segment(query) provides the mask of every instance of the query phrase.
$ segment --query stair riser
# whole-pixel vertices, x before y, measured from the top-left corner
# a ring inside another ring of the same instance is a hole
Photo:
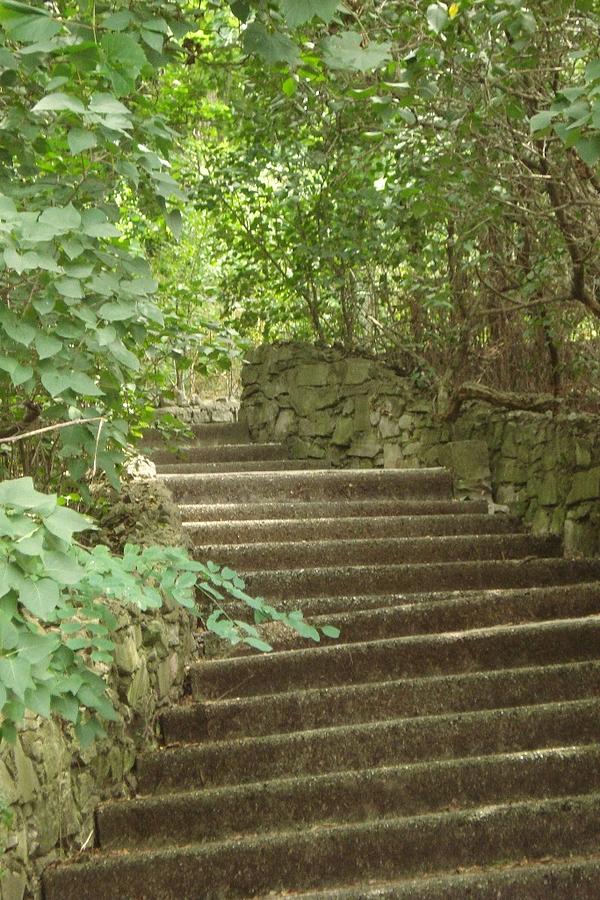
[[[386,608],[346,614],[326,614],[312,619],[313,624],[320,626],[332,624],[338,627],[341,633],[338,643],[353,643],[405,636],[492,627],[509,623],[516,625],[528,623],[581,617],[600,614],[600,588],[595,596],[573,596],[567,602],[563,599],[552,600],[540,598],[537,602],[524,594],[520,597],[512,598],[502,601],[499,597],[493,604],[487,599],[425,603],[413,602],[401,608]],[[273,629],[272,633],[267,626],[266,636],[274,649],[288,650],[293,646],[306,648],[306,640],[300,637],[296,639],[288,632],[282,635],[280,630]],[[237,655],[258,652],[245,647]]]
[[[339,518],[351,517],[361,520],[368,517],[395,516],[463,515],[484,514],[488,511],[484,501],[424,500],[391,501],[387,500],[340,501],[292,503],[285,499],[279,502],[216,503],[180,504],[180,512],[184,522],[206,522],[235,521],[246,522],[250,520],[280,519],[315,520],[334,517]]]
[[[326,500],[337,501],[345,500],[378,499],[417,500],[451,499],[452,491],[451,475],[443,469],[430,470],[391,470],[350,472],[343,470],[305,472],[257,473],[234,473],[227,475],[165,475],[160,477],[172,493],[175,500],[188,503],[193,502],[235,503],[283,500],[289,503]]]
[[[552,863],[547,861],[537,865],[530,863],[517,868],[506,868],[483,870],[477,868],[474,872],[466,874],[449,873],[445,876],[397,882],[391,884],[349,889],[334,889],[316,893],[295,894],[295,900],[368,900],[373,897],[379,900],[464,900],[469,897],[478,900],[562,900],[568,898],[579,900],[596,900],[600,895],[600,859],[596,858],[581,860],[569,859]]]
[[[283,609],[296,609],[300,599],[357,594],[415,593],[424,591],[481,590],[504,588],[518,588],[570,584],[579,581],[592,581],[600,577],[600,561],[568,561],[560,559],[519,561],[468,561],[457,563],[442,563],[321,568],[279,571],[259,571],[250,573],[245,581],[248,593],[269,597]]]
[[[460,560],[485,560],[516,559],[533,556],[546,557],[558,556],[562,553],[559,539],[521,534],[507,535],[454,536],[388,539],[331,541],[294,543],[266,543],[243,545],[206,545],[196,548],[195,556],[229,565],[246,575],[253,571],[276,570],[317,566],[321,567],[343,565],[385,565],[438,562],[456,562]]]
[[[288,453],[280,444],[249,444],[228,444],[191,447],[174,450],[156,450],[152,452],[152,460],[158,465],[177,463],[196,463],[240,461],[247,460],[279,460],[288,458]]]
[[[331,646],[325,649],[242,657],[196,664],[191,671],[192,692],[196,699],[218,699],[223,696],[247,696],[276,693],[291,690],[380,681],[419,676],[487,670],[492,662],[498,668],[553,664],[596,659],[600,643],[600,620],[594,618],[556,623],[550,627],[543,625],[528,625],[471,632],[398,638],[370,643]]]
[[[197,473],[223,473],[254,472],[299,471],[314,470],[325,470],[330,469],[329,464],[322,461],[303,461],[284,459],[272,460],[209,462],[194,463],[178,462],[156,465],[158,475],[171,474],[187,475]]]
[[[382,817],[407,816],[472,806],[600,791],[600,748],[585,748],[580,750],[490,757],[445,763],[347,773],[312,779],[301,779],[228,790],[176,795],[131,802],[112,803],[97,813],[100,846],[104,849],[161,847],[169,843],[182,844],[225,838],[231,835],[282,830],[324,822],[364,822]]]
[[[600,663],[587,662],[555,666],[492,671],[342,687],[200,704],[172,708],[161,718],[165,742],[169,743],[232,739],[397,718],[460,712],[589,698],[600,694]]]
[[[600,736],[600,701],[582,701],[574,703],[398,720],[288,734],[258,739],[187,746],[145,756],[138,761],[139,793],[155,793],[252,782],[270,778],[310,775],[439,759],[473,756],[557,746],[594,743]]]
[[[249,435],[247,427],[244,423],[229,422],[227,423],[215,423],[191,426],[191,430],[194,436],[190,442],[176,438],[165,439],[163,433],[156,429],[149,428],[144,432],[141,443],[143,448],[164,448],[166,444],[170,449],[172,445],[181,450],[185,449],[185,445],[192,446],[218,445],[249,442]]]
[[[600,825],[600,800],[573,799],[514,805],[489,810],[485,816],[467,812],[356,826],[345,826],[308,834],[274,835],[258,840],[146,855],[118,855],[102,862],[66,866],[47,870],[45,900],[78,900],[85,895],[99,900],[139,900],[145,885],[152,884],[150,896],[171,900],[245,898],[276,889],[307,888],[349,880],[364,880],[374,876],[382,878],[502,861],[516,854],[530,860],[571,850],[581,853],[596,850]]]
[[[522,530],[518,522],[508,516],[466,515],[431,516],[418,517],[372,517],[366,520],[355,518],[326,518],[319,521],[285,520],[265,520],[219,523],[214,522],[190,523],[186,525],[186,530],[196,545],[211,544],[244,544],[275,541],[308,541],[356,539],[399,538],[459,535],[483,535],[517,533]]]

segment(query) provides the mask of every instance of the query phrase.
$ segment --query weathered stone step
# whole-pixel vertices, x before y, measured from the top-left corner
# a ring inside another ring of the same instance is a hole
[[[249,696],[297,689],[390,680],[406,677],[489,669],[491,660],[497,668],[551,664],[597,658],[600,642],[600,616],[582,618],[517,625],[504,625],[467,631],[403,637],[349,644],[333,644],[311,648],[204,661],[193,665],[190,670],[193,696],[197,699],[217,699],[223,696]]]
[[[257,737],[184,745],[146,754],[138,759],[138,791],[142,794],[166,793],[204,787],[249,783],[275,778],[294,777],[444,759],[594,743],[600,738],[600,698],[469,712],[414,717],[338,726]]]
[[[159,449],[152,452],[152,460],[158,465],[175,462],[195,463],[261,460],[273,460],[288,459],[289,455],[286,450],[281,444],[273,443],[239,443],[237,444],[221,444],[181,447],[174,450]]]
[[[197,473],[215,474],[220,473],[297,471],[320,470],[327,470],[331,468],[330,464],[319,460],[296,460],[286,458],[282,459],[251,460],[216,462],[178,462],[156,465],[157,475],[175,474],[186,475]]]
[[[188,446],[204,445],[208,444],[215,445],[249,442],[249,434],[246,424],[241,422],[230,422],[226,423],[215,423],[191,426],[191,430],[194,436],[193,440]],[[142,437],[141,446],[146,448],[171,446],[175,444],[184,449],[187,443],[181,444],[181,439],[166,438],[161,430],[150,428],[145,431]]]
[[[600,660],[493,670],[400,679],[389,681],[291,691],[268,695],[218,700],[171,707],[161,718],[165,743],[213,741],[291,732],[324,727],[414,716],[452,713],[590,698],[600,694]]]
[[[114,854],[45,870],[45,900],[81,900],[82,895],[101,900],[140,900],[140,890],[151,884],[152,896],[167,900],[185,900],[250,897],[272,890],[323,887],[345,880],[402,877],[478,864],[488,864],[526,857],[531,861],[557,854],[596,852],[600,825],[600,795],[587,795],[548,800],[496,805],[487,808],[321,828],[305,832],[286,832],[166,850]]]
[[[520,559],[524,557],[546,557],[559,556],[562,550],[560,540],[553,536],[538,536],[526,534],[470,535],[400,538],[381,538],[261,543],[196,546],[196,553],[199,557],[231,566],[245,575],[258,571],[302,568],[312,566],[322,567],[344,565],[401,564],[472,560]]]
[[[451,499],[452,481],[449,471],[441,468],[425,469],[371,470],[323,470],[273,473],[269,472],[216,474],[169,475],[159,476],[177,501],[243,502],[267,500],[296,501],[378,499]]]
[[[600,580],[600,560],[569,560],[557,558],[537,559],[526,559],[520,560],[503,560],[447,562],[440,563],[393,565],[336,566],[317,568],[255,571],[249,574],[246,580],[247,591],[255,595],[262,594],[275,601],[283,609],[296,609],[300,600],[314,598],[334,598],[353,594],[380,594],[451,590],[483,590],[495,588],[519,588],[550,585],[571,584],[575,582]]]
[[[260,502],[180,504],[180,513],[184,522],[243,521],[279,519],[316,520],[328,517],[360,519],[374,517],[448,515],[467,515],[487,513],[487,504],[483,501],[425,500],[371,500],[312,502],[290,502],[285,499],[278,502]]]
[[[590,793],[600,790],[600,746],[564,747],[393,767],[384,767],[309,777],[289,778],[225,788],[141,798],[104,805],[96,812],[99,845],[104,849],[134,849],[165,846],[169,843],[180,845],[241,835],[311,826],[318,823],[364,822],[385,817],[403,816],[521,800]]]
[[[419,595],[411,595],[408,602],[401,605],[336,613],[327,612],[311,618],[312,624],[322,626],[332,623],[342,631],[338,642],[347,643],[388,638],[395,636],[425,634],[487,627],[509,623],[514,624],[582,617],[600,614],[600,582],[593,591],[578,591],[566,596],[559,590],[534,597],[529,590],[507,593],[497,592],[491,603],[489,594],[470,596],[468,591],[457,598],[429,601],[420,599]],[[288,629],[275,628],[267,635],[274,649],[286,649],[307,644]],[[243,652],[259,652],[244,647]]]
[[[506,865],[489,868],[478,867],[465,873],[458,870],[435,877],[426,877],[392,882],[368,881],[354,887],[343,887],[307,893],[294,893],[295,900],[384,900],[464,900],[469,897],[479,900],[595,900],[600,896],[600,856],[592,855],[585,858],[573,855],[565,859],[548,858],[537,864],[525,859],[515,865]],[[268,896],[271,900],[290,895],[270,892]]]
[[[187,522],[184,527],[196,544],[259,543],[269,541],[315,541],[324,539],[379,538],[465,534],[492,534],[517,533],[523,530],[519,522],[512,517],[476,514],[456,515],[431,515],[418,516],[374,516],[366,518],[348,517],[313,519],[277,519],[212,522],[206,521]]]

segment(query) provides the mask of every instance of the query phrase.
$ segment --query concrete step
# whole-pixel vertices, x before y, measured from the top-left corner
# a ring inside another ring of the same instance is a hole
[[[576,591],[567,596],[560,589],[535,596],[528,590],[513,592],[497,592],[491,603],[489,594],[465,592],[453,599],[428,601],[417,595],[410,596],[409,602],[396,606],[382,606],[370,609],[356,609],[342,613],[327,612],[310,618],[312,624],[320,626],[331,624],[337,626],[341,632],[338,642],[349,643],[389,638],[394,636],[422,634],[487,627],[509,623],[513,624],[600,615],[600,583],[591,591]],[[268,638],[274,649],[288,649],[293,646],[307,645],[289,629],[270,627]],[[241,618],[243,610],[235,611],[228,609],[229,614]],[[258,652],[246,647],[242,652]]]
[[[140,794],[162,794],[210,787],[261,782],[267,779],[296,777],[438,760],[596,743],[600,737],[600,697],[588,699],[467,712],[384,720],[255,737],[182,745],[142,755],[137,762],[138,788]]]
[[[451,515],[470,515],[487,513],[487,504],[483,501],[425,500],[370,500],[313,502],[309,501],[291,503],[284,499],[278,502],[261,502],[180,504],[179,509],[184,522],[199,522],[273,520],[317,520],[331,517],[361,519],[376,517],[393,517]]]
[[[463,534],[501,534],[522,532],[523,528],[517,520],[509,516],[496,516],[479,514],[453,515],[432,515],[418,516],[374,516],[366,518],[348,517],[313,519],[280,519],[228,521],[217,522],[205,521],[187,522],[184,527],[197,545],[208,544],[244,544],[268,542],[390,538]]]
[[[224,545],[220,544],[196,546],[196,557],[228,565],[245,575],[256,571],[304,568],[311,566],[329,567],[348,564],[361,565],[437,562],[465,560],[493,560],[559,556],[562,551],[560,540],[552,536],[537,536],[526,534],[471,535],[401,538],[389,538],[275,542]]]
[[[288,459],[289,455],[283,445],[276,443],[239,443],[237,444],[221,444],[179,447],[173,450],[156,449],[151,454],[153,462],[158,465],[180,462],[189,463],[196,463],[263,460],[275,460]]]
[[[374,879],[352,887],[345,886],[308,893],[294,893],[295,900],[395,900],[464,900],[469,897],[478,900],[573,900],[596,900],[600,895],[600,856],[593,854],[587,857],[571,856],[565,859],[547,858],[539,863],[524,859],[515,865],[504,865],[493,868],[474,867],[466,873],[459,868],[436,877],[424,877],[391,882],[384,882]],[[289,897],[289,893],[269,892],[268,898]]]
[[[183,442],[178,438],[174,439],[166,437],[162,431],[152,428],[147,429],[142,436],[141,446],[147,448],[181,447],[183,449],[187,446],[217,445],[250,442],[249,434],[246,424],[241,422],[231,422],[227,423],[215,423],[191,426],[192,440]]]
[[[115,802],[102,806],[97,813],[98,842],[103,849],[135,849],[187,844],[248,834],[285,830],[325,823],[366,822],[387,817],[407,816],[486,805],[600,791],[600,747],[592,745],[541,750],[350,771],[311,777],[295,777],[251,784]]]
[[[575,582],[600,580],[600,560],[567,560],[559,558],[534,559],[526,558],[522,560],[503,560],[419,563],[400,565],[334,566],[330,567],[251,572],[246,579],[246,587],[249,593],[256,595],[260,594],[276,601],[281,608],[296,609],[300,600],[333,597],[332,609],[336,607],[335,598],[359,594],[421,593],[425,591],[478,590],[570,584]]]
[[[468,672],[307,689],[232,699],[229,694],[222,699],[199,703],[188,703],[170,708],[161,718],[162,730],[165,744],[222,740],[282,733],[414,716],[462,712],[591,698],[600,695],[600,661],[587,660],[579,662]]]
[[[401,499],[452,499],[452,478],[448,471],[441,468],[426,469],[376,470],[339,470],[287,472],[273,473],[269,472],[247,473],[173,475],[158,476],[171,491],[176,501],[195,502],[208,501],[218,503],[226,502],[287,501],[290,505],[296,502],[320,500]]]
[[[167,900],[252,897],[275,889],[305,889],[334,885],[345,879],[363,881],[374,875],[380,878],[405,877],[468,866],[499,863],[526,856],[532,863],[549,856],[596,853],[600,819],[600,796],[592,794],[487,806],[483,810],[472,809],[363,823],[327,826],[303,832],[281,832],[241,839],[155,851],[107,854],[91,860],[45,870],[45,900],[79,900],[84,895],[100,900],[139,900],[141,886],[151,884],[152,896]]]
[[[190,667],[192,690],[195,699],[217,699],[223,696],[249,696],[298,689],[390,680],[407,677],[455,673],[489,668],[490,659],[499,668],[549,664],[596,658],[600,644],[600,616],[500,626],[472,630],[393,638],[349,644],[331,644],[325,646],[199,662]]]
[[[325,470],[332,468],[329,463],[318,460],[294,460],[286,458],[283,459],[251,460],[216,462],[176,462],[168,464],[160,464],[156,466],[157,475],[185,475],[205,473],[210,474],[246,472],[263,472]]]

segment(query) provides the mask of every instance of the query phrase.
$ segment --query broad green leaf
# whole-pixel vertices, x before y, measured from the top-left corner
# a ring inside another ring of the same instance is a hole
[[[600,134],[599,136],[587,137],[579,139],[575,144],[575,149],[579,155],[590,168],[594,168],[600,159]]]
[[[327,24],[333,17],[339,4],[339,0],[280,0],[280,7],[289,27],[294,28],[307,22],[316,16]]]
[[[53,367],[49,367],[41,372],[40,377],[41,382],[44,387],[52,397],[58,396],[70,387],[71,381],[71,373],[68,371],[62,371]]]
[[[145,28],[141,28],[140,35],[143,41],[156,52],[161,53],[163,49],[164,39],[162,35],[153,30]]]
[[[130,112],[128,108],[115,97],[111,94],[105,93],[94,93],[90,101],[89,108],[91,112],[101,115],[116,115],[129,116]]]
[[[432,3],[427,9],[427,19],[429,26],[435,33],[439,34],[445,29],[449,21],[448,12],[444,4],[439,3]]]
[[[589,62],[586,67],[585,71],[585,75],[586,81],[591,82],[600,79],[600,59],[596,59]]]
[[[60,637],[56,634],[25,632],[19,636],[19,645],[24,655],[32,665],[36,665],[47,660],[58,648],[60,644]]]
[[[0,312],[0,324],[8,336],[19,344],[23,344],[23,346],[28,347],[34,339],[36,332],[34,328],[26,322],[21,321],[11,310],[3,309]]]
[[[99,316],[109,322],[118,321],[123,321],[134,318],[136,315],[135,307],[131,304],[127,304],[114,302],[109,302],[102,305],[98,311]]]
[[[284,61],[290,65],[295,65],[299,59],[299,52],[297,47],[289,37],[276,33],[270,33],[265,26],[257,22],[253,22],[245,28],[243,40],[245,52],[259,55],[267,64],[273,64]]]
[[[58,585],[52,578],[42,578],[37,580],[29,579],[19,592],[19,600],[28,610],[42,620],[47,621],[52,617],[54,612],[60,601],[60,593]]]
[[[84,105],[77,97],[61,92],[56,92],[46,96],[36,103],[31,112],[60,111],[66,110],[77,113],[84,113],[85,109]]]
[[[549,110],[545,110],[538,113],[531,117],[529,121],[531,134],[544,130],[551,125],[552,121],[556,117],[556,113]]]
[[[38,333],[34,340],[34,344],[40,359],[41,360],[54,356],[62,350],[63,346],[62,342],[51,335]]]
[[[102,27],[117,32],[124,30],[129,25],[133,18],[132,14],[126,10],[122,10],[111,14],[102,19]]]
[[[49,718],[51,713],[51,701],[52,693],[48,686],[40,684],[36,684],[34,688],[30,688],[25,692],[24,701],[27,707],[37,714],[45,718]]]
[[[53,697],[51,704],[52,710],[59,714],[65,719],[73,723],[77,723],[79,716],[79,709],[80,705],[78,700],[71,694],[65,694],[58,697]]]
[[[7,266],[15,270],[18,274],[22,274],[22,272],[38,268],[57,272],[61,270],[54,257],[46,253],[42,253],[31,251],[22,254],[12,248],[7,248],[4,252],[4,259]]]
[[[12,691],[19,699],[23,700],[26,691],[29,687],[33,687],[33,682],[31,676],[31,664],[19,654],[13,651],[9,656],[0,657],[0,682],[8,689]]]
[[[363,36],[356,31],[345,31],[327,38],[322,43],[324,60],[331,69],[351,69],[364,72],[378,68],[391,58],[391,44],[387,42],[383,43],[371,42],[363,47]]]
[[[96,147],[98,142],[97,137],[93,132],[83,129],[77,128],[73,128],[68,132],[67,139],[70,151],[72,155],[76,155],[89,149]]]
[[[181,212],[177,209],[173,209],[165,215],[165,219],[166,223],[176,239],[179,240],[182,234],[183,224]]]
[[[92,520],[69,508],[58,506],[51,515],[44,517],[43,523],[45,528],[58,538],[67,541],[71,541],[73,533],[88,530],[95,527]]]
[[[83,292],[80,280],[65,277],[57,279],[54,283],[54,287],[62,296],[73,299],[81,299],[83,296]]]
[[[32,477],[24,477],[16,479],[0,482],[0,503],[20,509],[29,510],[45,515],[49,514],[57,505],[57,497],[54,493],[50,495],[39,492],[34,488]]]
[[[71,204],[64,207],[58,206],[47,207],[40,215],[39,222],[52,226],[58,234],[64,234],[70,231],[76,231],[81,227],[82,221],[81,215],[73,205]]]
[[[17,364],[11,374],[11,379],[14,386],[17,387],[27,382],[33,377],[34,373],[33,369],[28,366],[24,366]]]
[[[85,576],[85,570],[68,554],[58,551],[46,551],[43,556],[43,562],[46,575],[61,584],[69,586],[80,582]]]
[[[39,15],[39,9],[36,14],[28,14],[12,18],[4,21],[4,27],[10,34],[10,36],[13,40],[24,43],[31,43],[42,42],[50,40],[58,34],[62,29],[61,24],[51,18]],[[32,11],[32,6],[28,8]]]

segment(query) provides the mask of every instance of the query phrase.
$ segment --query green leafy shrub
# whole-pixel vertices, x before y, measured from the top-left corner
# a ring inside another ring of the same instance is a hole
[[[125,546],[122,556],[114,554],[104,545],[86,548],[74,536],[95,527],[92,520],[62,505],[57,496],[37,492],[30,477],[0,482],[0,707],[2,711],[1,738],[14,741],[17,727],[27,708],[43,716],[58,715],[72,724],[83,746],[104,733],[101,720],[114,720],[118,717],[106,693],[105,675],[113,662],[115,646],[111,636],[117,624],[113,603],[132,603],[142,610],[159,608],[166,602],[177,604],[201,618],[196,598],[199,591],[214,607],[206,619],[206,627],[233,645],[242,643],[265,652],[272,647],[261,638],[257,625],[267,621],[281,621],[304,637],[319,641],[320,631],[305,622],[300,612],[285,614],[245,592],[245,583],[233,570],[193,560],[182,548]],[[227,606],[232,600],[253,611],[254,625],[227,613]],[[320,633],[335,638],[337,629],[326,626]]]

